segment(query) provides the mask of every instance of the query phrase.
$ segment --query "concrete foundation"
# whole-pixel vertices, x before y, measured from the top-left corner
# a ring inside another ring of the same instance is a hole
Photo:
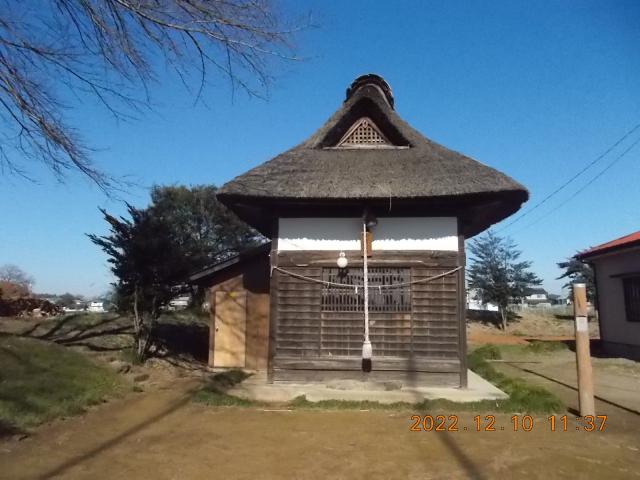
[[[334,400],[361,401],[367,400],[388,404],[398,402],[417,403],[425,400],[444,399],[459,403],[487,400],[503,400],[509,396],[472,371],[468,371],[468,388],[438,387],[413,387],[407,388],[393,382],[377,382],[348,380],[331,382],[327,384],[315,383],[300,384],[296,383],[278,383],[270,384],[259,378],[251,378],[229,390],[229,394],[248,399],[267,402],[286,402],[303,395],[310,401]]]

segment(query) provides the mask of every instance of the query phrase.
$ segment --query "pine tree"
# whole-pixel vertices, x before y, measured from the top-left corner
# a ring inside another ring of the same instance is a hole
[[[517,250],[515,243],[511,239],[499,237],[489,232],[487,234],[472,241],[469,247],[471,255],[471,265],[468,271],[468,288],[477,290],[483,303],[493,303],[498,306],[502,321],[502,329],[506,330],[509,304],[520,300],[527,295],[527,291],[533,286],[542,284],[542,280],[529,270],[532,263],[528,261],[520,261],[521,251]]]
[[[570,280],[562,287],[569,287],[574,283],[584,283],[586,286],[587,299],[593,303],[596,298],[594,272],[590,265],[582,262],[574,257],[562,262],[558,262],[557,266],[566,271],[557,279],[562,279],[566,278]]]

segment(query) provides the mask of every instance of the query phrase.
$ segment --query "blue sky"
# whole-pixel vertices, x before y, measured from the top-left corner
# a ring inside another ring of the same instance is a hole
[[[376,2],[285,2],[282,8],[295,14],[310,12],[317,27],[301,33],[296,44],[305,60],[278,67],[268,102],[232,93],[223,78],[205,93],[208,107],[193,104],[193,99],[176,78],[160,69],[158,82],[152,88],[155,110],[135,121],[120,123],[89,99],[70,113],[88,143],[97,149],[93,160],[115,175],[130,175],[142,185],[123,195],[123,199],[142,207],[148,202],[148,185],[222,183],[307,138],[343,101],[345,89],[358,74],[380,73],[392,86],[399,114],[429,138],[502,171],[524,184],[532,195],[525,211],[594,159],[640,121],[640,3],[634,1]],[[85,233],[107,233],[97,207],[122,214],[123,203],[107,199],[98,189],[77,175],[62,184],[34,165],[37,185],[14,177],[0,176],[0,202],[3,211],[0,227],[0,263],[16,263],[36,278],[35,291],[92,295],[105,292],[111,279],[105,257],[86,237]],[[634,149],[573,200],[547,215],[616,157],[628,143],[605,158],[572,185],[525,218],[499,233],[513,237],[551,292],[560,292],[556,262],[582,249],[639,230],[640,147]]]

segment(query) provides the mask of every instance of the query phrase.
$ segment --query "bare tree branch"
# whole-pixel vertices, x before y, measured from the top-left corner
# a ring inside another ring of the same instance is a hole
[[[19,2],[0,0],[0,171],[28,177],[26,161],[43,163],[61,180],[71,171],[80,171],[108,193],[118,189],[121,181],[107,174],[92,163],[89,148],[84,144],[80,135],[66,119],[70,94],[81,100],[86,96],[95,98],[117,119],[129,120],[150,107],[149,84],[154,81],[159,57],[172,68],[190,92],[195,92],[195,101],[200,101],[209,78],[216,76],[228,78],[233,92],[238,89],[252,96],[265,97],[272,79],[273,62],[296,60],[292,40],[297,32],[308,25],[289,25],[270,0],[54,0],[50,2]]]

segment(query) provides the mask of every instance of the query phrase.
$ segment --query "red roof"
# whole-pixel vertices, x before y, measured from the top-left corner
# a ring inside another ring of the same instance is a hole
[[[638,231],[591,248],[577,254],[576,258],[583,260],[597,255],[633,246],[640,245],[640,231]]]

